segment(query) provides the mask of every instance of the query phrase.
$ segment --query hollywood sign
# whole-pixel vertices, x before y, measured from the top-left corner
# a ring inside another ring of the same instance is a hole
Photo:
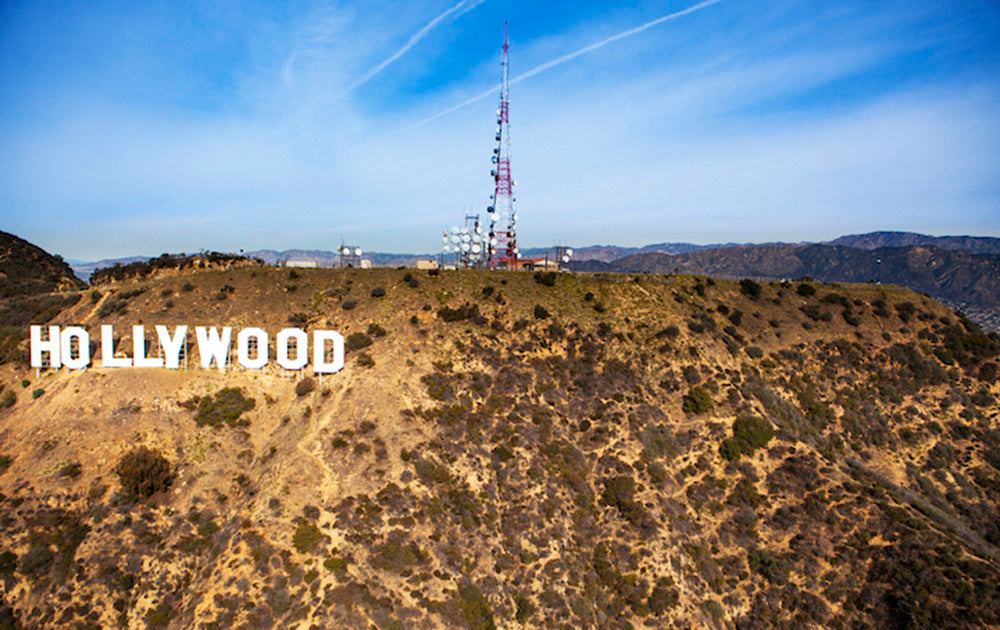
[[[180,369],[182,351],[186,360],[188,325],[175,326],[172,333],[165,325],[156,325],[155,330],[159,351],[152,357],[147,352],[144,325],[132,326],[132,357],[116,357],[113,325],[101,325],[101,355],[103,368],[157,368]],[[91,365],[90,335],[85,328],[78,326],[48,326],[48,339],[42,339],[42,326],[32,325],[30,329],[30,358],[32,367],[84,369]],[[201,368],[209,369],[213,363],[221,370],[227,369],[232,343],[232,327],[215,327],[195,326],[195,333]],[[312,371],[318,374],[336,373],[344,367],[344,338],[339,332],[315,329],[312,334]],[[275,337],[276,363],[286,370],[300,370],[309,363],[309,335],[299,328],[284,328]],[[236,336],[236,356],[238,364],[247,369],[263,369],[269,362],[268,333],[260,327],[242,328]]]

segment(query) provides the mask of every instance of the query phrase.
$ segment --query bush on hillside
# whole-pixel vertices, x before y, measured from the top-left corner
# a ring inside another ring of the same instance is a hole
[[[149,449],[143,445],[125,454],[119,461],[114,471],[119,477],[124,495],[131,499],[139,499],[148,498],[158,492],[167,491],[175,477],[170,463],[158,451]]]
[[[224,423],[230,426],[245,426],[249,424],[249,420],[241,419],[241,415],[245,412],[251,410],[256,406],[253,398],[244,396],[242,389],[234,387],[220,389],[214,396],[208,395],[200,400],[195,420],[199,426],[207,425],[217,427]]]
[[[295,392],[297,396],[302,397],[314,391],[316,386],[316,381],[310,377],[306,377],[298,382],[295,387]]]
[[[740,287],[741,293],[753,300],[758,299],[762,291],[761,285],[754,281],[749,279],[744,279],[740,281]]]
[[[373,341],[371,337],[365,333],[357,332],[349,335],[345,341],[345,351],[349,352],[363,348],[372,345]]]
[[[535,282],[544,286],[554,286],[556,281],[556,272],[552,271],[547,271],[545,272],[535,272],[533,277]]]
[[[683,411],[687,413],[698,414],[704,413],[710,410],[713,406],[710,392],[702,386],[697,386],[690,389],[683,399],[682,406]]]
[[[743,415],[735,420],[732,428],[733,436],[723,441],[719,448],[720,454],[724,459],[731,460],[737,459],[742,455],[752,455],[756,449],[764,447],[774,436],[774,431],[769,421],[761,417]]]

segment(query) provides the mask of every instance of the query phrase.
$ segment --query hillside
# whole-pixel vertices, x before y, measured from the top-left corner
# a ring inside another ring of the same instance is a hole
[[[84,283],[74,276],[72,269],[61,258],[51,255],[40,248],[16,236],[0,231],[0,298],[18,296],[24,296],[83,287]]]
[[[991,314],[1000,314],[1000,254],[975,254],[926,246],[893,247],[870,250],[824,245],[754,245],[700,251],[678,255],[654,254],[637,254],[606,264],[591,261],[571,264],[573,269],[583,271],[608,271],[622,273],[687,273],[734,278],[747,277],[787,279],[810,277],[826,281],[847,282],[866,282],[879,281],[904,287],[962,307],[970,307],[990,321]]]
[[[739,283],[684,276],[630,277],[462,271],[432,275],[401,270],[290,270],[238,266],[101,287],[53,318],[58,324],[113,325],[125,349],[132,324],[261,326],[272,334],[288,325],[339,329],[352,347],[344,371],[312,382],[270,366],[265,372],[201,370],[166,370],[103,369],[34,373],[10,363],[0,367],[0,503],[0,569],[7,627],[327,628],[536,627],[979,627],[1000,624],[1000,419],[997,377],[1000,341],[930,299],[894,287]]]

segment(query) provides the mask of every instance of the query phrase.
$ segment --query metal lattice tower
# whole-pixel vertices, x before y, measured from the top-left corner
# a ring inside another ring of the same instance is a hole
[[[511,176],[510,155],[509,109],[509,80],[507,23],[505,27],[502,62],[502,84],[500,98],[500,107],[497,111],[497,130],[495,138],[497,143],[492,159],[495,167],[491,174],[495,182],[495,190],[491,197],[492,202],[487,209],[490,221],[488,261],[491,268],[501,267],[514,268],[518,266],[518,250],[516,238],[516,215],[513,205],[514,201],[513,190],[515,183]]]

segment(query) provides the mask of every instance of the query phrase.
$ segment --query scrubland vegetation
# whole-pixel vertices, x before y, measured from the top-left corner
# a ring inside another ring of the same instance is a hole
[[[101,318],[172,322],[199,317],[285,326],[291,313],[304,326],[340,329],[352,358],[341,374],[323,379],[194,370],[133,383],[122,372],[46,375],[24,387],[9,378],[0,392],[1,579],[11,586],[0,621],[88,627],[594,627],[980,627],[1000,624],[1000,385],[1000,338],[926,298],[889,287],[725,281],[683,276],[607,276],[394,270],[282,270],[243,268],[137,281],[63,307],[52,320],[97,323],[95,305],[121,302]]]

